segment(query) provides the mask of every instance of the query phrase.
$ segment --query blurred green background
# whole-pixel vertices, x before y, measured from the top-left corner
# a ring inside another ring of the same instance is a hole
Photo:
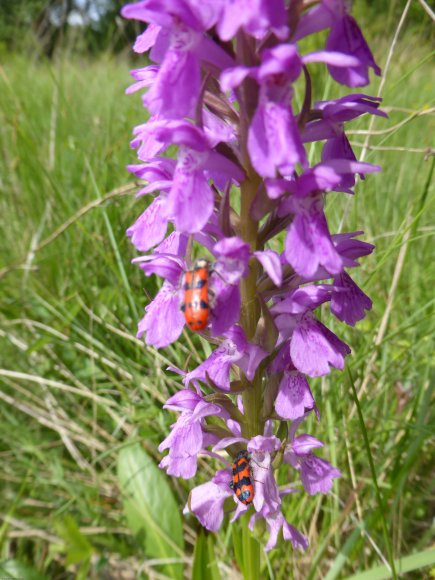
[[[147,302],[143,287],[153,296],[159,281],[145,279],[130,262],[136,254],[124,233],[148,201],[134,199],[135,185],[124,167],[136,159],[129,146],[132,128],[146,119],[139,95],[124,96],[132,66],[143,66],[144,59],[132,56],[130,45],[140,28],[119,18],[120,1],[104,0],[0,0],[0,204],[1,212],[0,285],[0,575],[26,578],[179,578],[183,573],[198,578],[240,578],[236,545],[240,527],[226,524],[219,536],[201,534],[194,518],[180,516],[190,488],[214,474],[212,460],[202,460],[196,481],[171,480],[155,468],[161,457],[157,450],[175,416],[160,407],[180,386],[176,376],[165,371],[168,365],[193,368],[210,348],[201,338],[184,333],[181,341],[159,353],[135,338],[137,322]],[[385,75],[363,90],[372,95],[381,94],[389,119],[363,118],[348,127],[356,155],[384,167],[384,172],[358,184],[355,199],[336,193],[328,198],[327,211],[332,231],[365,230],[364,238],[378,247],[356,273],[356,279],[374,301],[373,311],[354,329],[335,324],[333,329],[353,347],[348,363],[359,398],[384,506],[380,506],[348,375],[337,371],[311,385],[323,417],[320,424],[310,421],[306,431],[325,441],[323,455],[344,472],[328,497],[296,494],[287,504],[287,518],[310,537],[308,553],[294,553],[285,542],[262,559],[261,577],[283,579],[388,578],[388,544],[405,578],[429,578],[435,575],[433,366],[434,356],[434,131],[433,30],[429,5],[423,1],[356,1],[354,12]],[[315,98],[334,98],[343,93],[319,66],[313,67]],[[215,565],[201,574],[198,561],[215,553]]]

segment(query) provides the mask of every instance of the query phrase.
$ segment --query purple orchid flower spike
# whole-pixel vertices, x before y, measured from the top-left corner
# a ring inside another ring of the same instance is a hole
[[[307,550],[308,540],[293,524],[309,527],[303,522],[288,522],[286,505],[296,494],[328,494],[341,472],[316,453],[324,444],[310,434],[295,432],[313,411],[320,422],[314,378],[343,369],[351,348],[328,327],[331,317],[352,327],[373,307],[370,299],[349,274],[375,247],[357,238],[363,232],[335,233],[328,222],[331,207],[342,192],[353,196],[358,179],[373,179],[381,167],[357,160],[346,134],[348,123],[365,114],[384,116],[379,99],[359,92],[313,103],[311,96],[325,91],[316,85],[325,75],[312,75],[313,67],[321,67],[336,82],[352,87],[367,85],[370,67],[379,75],[380,71],[361,32],[343,0],[312,2],[273,0],[144,0],[125,5],[122,15],[148,24],[133,46],[138,55],[149,50],[150,61],[132,71],[133,83],[127,93],[141,92],[149,120],[135,127],[131,144],[139,160],[127,168],[142,183],[137,195],[143,211],[127,231],[132,244],[142,254],[133,260],[147,277],[156,276],[162,281],[154,298],[148,303],[137,332],[147,345],[164,349],[180,337],[187,322],[180,308],[207,314],[200,329],[188,324],[201,335],[193,340],[196,349],[207,340],[211,345],[206,356],[193,364],[188,356],[183,370],[176,369],[181,389],[171,396],[164,407],[178,416],[158,449],[166,453],[159,466],[171,476],[192,479],[198,472],[198,457],[221,464],[191,490],[184,513],[192,513],[205,528],[217,533],[231,511],[231,522],[250,511],[249,528],[264,524],[269,534],[264,549],[275,549],[281,536],[296,549]],[[299,40],[327,29],[325,49],[305,53]],[[304,147],[318,141],[318,163],[312,164]],[[286,485],[282,472],[277,485],[277,474],[283,466],[289,479]]]

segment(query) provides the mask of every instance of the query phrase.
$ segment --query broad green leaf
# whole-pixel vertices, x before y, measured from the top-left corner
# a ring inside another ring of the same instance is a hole
[[[66,549],[66,561],[67,565],[72,564],[77,564],[82,562],[89,561],[94,550],[91,544],[85,536],[81,532],[76,522],[72,517],[67,515],[61,519],[54,522],[54,527],[59,536],[65,541]]]
[[[16,560],[6,560],[1,562],[0,563],[0,577],[10,579],[17,578],[28,580],[47,580],[47,577],[40,573],[34,568],[26,564],[20,562]]]
[[[434,548],[410,555],[395,561],[395,566],[399,574],[402,574],[423,568],[435,564],[435,550]],[[391,573],[384,564],[367,571],[355,574],[347,579],[349,580],[387,580],[391,577]]]
[[[173,563],[166,563],[168,559],[182,559],[184,555],[184,548],[182,522],[180,513],[181,507],[174,498],[166,477],[157,467],[140,445],[136,443],[121,450],[118,457],[118,478],[123,500],[124,510],[130,527],[139,537],[147,556],[156,559],[163,559],[164,573],[175,579],[183,577],[183,568],[181,564]]]

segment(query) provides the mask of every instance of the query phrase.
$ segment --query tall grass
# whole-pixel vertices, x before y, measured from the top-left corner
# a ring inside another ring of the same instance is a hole
[[[157,447],[174,419],[160,409],[165,399],[179,387],[178,379],[164,370],[170,364],[192,367],[198,363],[202,340],[187,333],[177,346],[158,352],[134,338],[137,321],[147,300],[142,288],[154,295],[157,282],[143,278],[130,261],[135,254],[124,233],[146,202],[133,199],[133,185],[124,167],[135,158],[128,145],[132,127],[144,118],[140,100],[122,94],[129,81],[127,60],[107,56],[91,61],[64,56],[49,64],[12,55],[0,66],[0,187],[1,191],[0,306],[0,455],[1,459],[0,536],[2,567],[10,576],[59,578],[80,577],[160,577],[141,550],[141,545],[125,523],[116,474],[116,457],[125,443],[138,440],[158,463]],[[435,109],[428,48],[404,27],[381,90],[389,120],[363,118],[352,126],[351,138],[357,154],[384,166],[384,172],[358,184],[356,198],[330,197],[327,205],[333,231],[363,229],[367,240],[376,243],[377,253],[365,260],[355,277],[374,300],[373,312],[355,329],[335,329],[352,347],[350,374],[335,372],[311,385],[324,419],[310,430],[326,441],[325,456],[341,468],[343,475],[328,498],[295,494],[286,515],[309,535],[310,549],[306,554],[294,553],[282,544],[262,561],[264,578],[343,578],[382,565],[371,577],[388,577],[389,544],[399,570],[415,569],[415,579],[424,577],[423,565],[434,565],[430,502],[433,497],[433,323],[435,270],[433,256],[434,215],[432,134]],[[238,577],[229,548],[230,528],[218,538],[215,547],[222,577]],[[197,525],[189,518],[185,520],[186,566],[190,566]],[[389,36],[375,38],[376,58],[383,66],[392,40]],[[192,483],[171,482],[181,510]],[[210,462],[202,461],[197,483],[212,473]],[[338,87],[327,85],[323,98],[336,97]],[[369,94],[377,92],[376,81]]]

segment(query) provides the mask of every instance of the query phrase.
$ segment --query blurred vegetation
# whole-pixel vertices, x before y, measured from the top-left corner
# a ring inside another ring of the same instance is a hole
[[[144,24],[123,20],[119,14],[121,7],[127,3],[125,0],[0,0],[0,53],[7,51],[19,51],[52,57],[58,47],[67,47],[74,52],[94,54],[103,51],[118,52],[124,50],[130,51],[131,43]],[[405,3],[401,0],[359,0],[354,3],[353,12],[365,29],[369,28],[372,35],[382,34],[384,30],[390,29],[399,18]],[[407,17],[408,27],[412,27],[416,33],[427,39],[433,35],[433,29],[428,18],[422,18],[421,5],[416,1],[411,4]]]
[[[0,575],[39,580],[66,579],[179,578],[181,563],[188,575],[213,553],[219,566],[208,577],[238,578],[237,553],[238,524],[225,524],[220,535],[201,533],[195,518],[180,516],[191,488],[215,474],[211,458],[201,459],[197,478],[186,482],[167,477],[154,467],[162,459],[157,447],[167,434],[175,415],[162,409],[163,402],[179,388],[179,377],[166,371],[169,365],[193,369],[210,346],[186,331],[179,343],[161,351],[146,347],[134,335],[147,300],[142,288],[154,296],[159,282],[145,278],[129,261],[137,255],[124,233],[149,200],[134,198],[135,184],[124,167],[136,159],[129,145],[132,127],[146,119],[139,95],[125,96],[130,64],[121,50],[128,45],[115,17],[107,18],[107,34],[65,24],[63,33],[52,39],[37,32],[48,3],[0,0],[3,55],[0,71],[0,285]],[[434,569],[434,418],[434,268],[433,251],[435,205],[433,144],[435,104],[427,13],[414,1],[401,33],[381,92],[389,119],[363,118],[351,124],[349,134],[357,156],[384,166],[384,171],[359,183],[355,198],[331,193],[326,204],[332,231],[365,230],[364,238],[378,247],[353,275],[374,301],[373,311],[354,329],[335,323],[335,332],[352,346],[353,354],[347,361],[357,388],[386,510],[379,505],[347,374],[337,372],[311,383],[323,418],[320,424],[310,419],[306,430],[326,442],[322,455],[344,472],[327,497],[293,494],[286,502],[287,518],[310,537],[309,552],[296,554],[283,542],[261,561],[261,577],[294,580],[344,578],[381,566],[370,578],[389,578],[382,524],[385,517],[397,565],[412,579],[429,578]],[[355,13],[371,40],[376,59],[383,69],[405,2],[355,2]],[[342,89],[330,81],[320,65],[312,65],[317,98],[336,98]],[[380,87],[377,77],[366,92],[376,94]],[[120,54],[111,49],[118,33]],[[309,152],[312,160],[320,152],[314,146]]]

